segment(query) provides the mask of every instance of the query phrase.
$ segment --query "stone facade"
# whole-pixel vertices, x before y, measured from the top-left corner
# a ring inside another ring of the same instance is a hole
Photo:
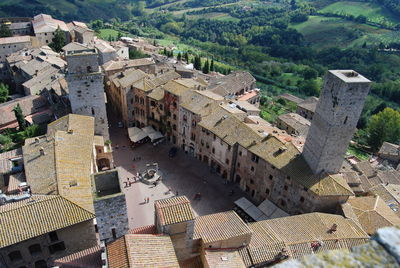
[[[108,242],[112,241],[126,234],[129,230],[127,210],[126,203],[125,195],[123,193],[107,198],[94,201],[94,204],[98,229],[100,240],[104,240]]]
[[[93,175],[94,189],[95,192],[94,205],[99,235],[99,239],[102,241],[110,242],[128,233],[129,227],[125,194],[122,191],[119,183],[120,179],[117,170],[111,170],[109,171],[97,173]]]
[[[68,69],[66,77],[67,79],[69,90],[69,96],[71,104],[72,112],[77,114],[91,116],[95,117],[95,134],[103,136],[107,141],[109,138],[108,123],[105,102],[106,104],[103,81],[103,76],[100,71],[98,60],[97,52],[94,48],[81,51],[69,51],[66,55],[68,65]]]
[[[369,91],[371,82],[356,72],[349,70],[339,70],[337,71],[329,71],[326,76],[323,90],[321,93],[305,144],[303,153],[304,157],[315,174],[324,172],[333,173],[339,172],[349,143],[352,138],[367,95]]]
[[[0,38],[0,63],[2,63],[6,62],[6,57],[15,52],[19,51],[25,48],[31,48],[32,46],[31,36],[18,36],[16,37],[12,37]]]
[[[29,268],[44,267],[50,267],[54,260],[74,253],[94,246],[97,244],[96,235],[94,225],[92,220],[90,220],[62,229],[21,242],[5,248],[0,249],[0,268],[2,262],[5,267],[25,267]]]

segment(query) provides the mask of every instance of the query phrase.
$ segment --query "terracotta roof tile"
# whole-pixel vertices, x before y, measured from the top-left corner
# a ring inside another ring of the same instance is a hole
[[[2,225],[0,229],[0,248],[2,248],[19,242],[70,226],[95,218],[95,215],[70,201],[61,196],[55,195],[50,196],[34,196],[25,200],[0,206],[0,221]]]
[[[204,243],[210,243],[227,239],[235,237],[246,234],[250,234],[253,232],[234,211],[229,211],[196,217],[195,221],[193,239],[202,239]]]
[[[158,214],[160,221],[162,225],[168,225],[181,222],[189,221],[194,219],[194,215],[191,206],[190,202],[186,196],[179,196],[177,197],[169,198],[155,201],[155,209]]]
[[[101,255],[102,251],[100,246],[94,246],[94,247],[83,250],[56,260],[54,261],[54,265],[57,266],[68,268],[101,268],[102,266],[102,262]]]

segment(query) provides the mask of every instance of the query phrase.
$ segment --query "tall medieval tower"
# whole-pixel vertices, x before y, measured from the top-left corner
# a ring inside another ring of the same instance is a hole
[[[371,81],[354,71],[350,70],[332,70],[327,73],[325,77],[324,87],[321,93],[304,147],[303,156],[315,174],[326,172],[331,174],[338,173],[340,169],[349,144],[355,132],[357,123],[363,108],[365,100],[370,88]]]
[[[98,59],[98,54],[96,49],[86,49],[66,51],[67,68],[68,66],[66,78],[68,83],[69,93],[69,98],[71,103],[72,113],[83,115],[92,116],[95,118],[95,134],[104,136],[105,141],[109,139],[108,123],[106,109],[106,103],[103,80],[104,77],[100,70]]]

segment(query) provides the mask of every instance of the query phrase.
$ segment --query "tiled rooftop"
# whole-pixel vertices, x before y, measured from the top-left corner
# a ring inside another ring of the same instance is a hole
[[[25,200],[0,206],[0,220],[2,228],[0,228],[0,248],[4,247],[41,235],[86,221],[95,218],[95,215],[61,196],[55,195],[49,195],[47,196],[34,196]]]
[[[210,243],[224,240],[247,234],[251,234],[253,232],[234,211],[228,211],[197,217],[195,220],[193,239],[201,239],[205,243]]]
[[[400,225],[400,219],[390,207],[388,207],[382,199],[378,196],[366,196],[362,197],[350,198],[347,202],[351,207],[353,212],[357,218],[358,221],[366,232],[369,234],[373,234],[378,228],[386,227],[387,226]],[[347,214],[344,215],[348,216]]]
[[[132,268],[136,267],[149,268],[180,268],[178,262],[170,236],[162,236],[143,234],[128,234],[107,245],[108,263],[110,268]]]
[[[155,209],[158,216],[162,225],[167,225],[193,220],[194,216],[190,202],[186,196],[179,196],[177,197],[163,199],[155,201]]]
[[[249,224],[249,227],[254,231],[250,245],[246,248],[241,250],[240,252],[245,261],[248,266],[276,260],[284,248],[289,257],[294,258],[299,258],[305,255],[327,250],[340,249],[348,249],[354,246],[366,243],[369,237],[354,221],[345,218],[339,215],[320,213],[311,213],[301,215],[272,219]],[[330,231],[335,223],[336,225],[336,231]],[[316,242],[320,244],[317,248],[312,244]]]

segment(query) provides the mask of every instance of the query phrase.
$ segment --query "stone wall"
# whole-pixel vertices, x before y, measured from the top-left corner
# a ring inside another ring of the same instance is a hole
[[[105,103],[106,104],[103,81],[103,76],[99,71],[99,67],[97,58],[97,54],[93,53],[88,54],[81,54],[67,55],[68,73],[66,77],[69,89],[69,96],[73,113],[83,115],[95,117],[95,134],[103,136],[105,140],[109,140],[108,122]]]
[[[56,231],[58,240],[52,242],[48,234],[43,235],[21,242],[5,248],[0,249],[0,262],[5,263],[6,267],[20,267],[35,268],[35,262],[43,260],[50,266],[54,260],[94,246],[97,244],[96,234],[94,227],[93,220],[90,220],[62,229]],[[48,247],[55,244],[63,242],[65,246],[65,250],[61,250],[51,254]],[[11,261],[8,254],[14,251],[19,251],[22,257],[22,260]],[[40,245],[40,251],[32,254],[28,249],[33,245]]]
[[[350,141],[355,131],[358,120],[364,105],[365,99],[369,91],[371,82],[365,78],[353,71],[329,71],[326,76],[323,90],[322,90],[305,144],[303,153],[304,157],[315,174],[318,174],[322,172],[335,173],[339,172]]]
[[[102,198],[103,199],[94,200],[94,205],[97,222],[99,236],[100,240],[104,240],[108,242],[112,241],[126,234],[129,230],[127,210],[125,194],[120,194],[111,196]],[[113,229],[115,229],[115,235],[113,238]]]

